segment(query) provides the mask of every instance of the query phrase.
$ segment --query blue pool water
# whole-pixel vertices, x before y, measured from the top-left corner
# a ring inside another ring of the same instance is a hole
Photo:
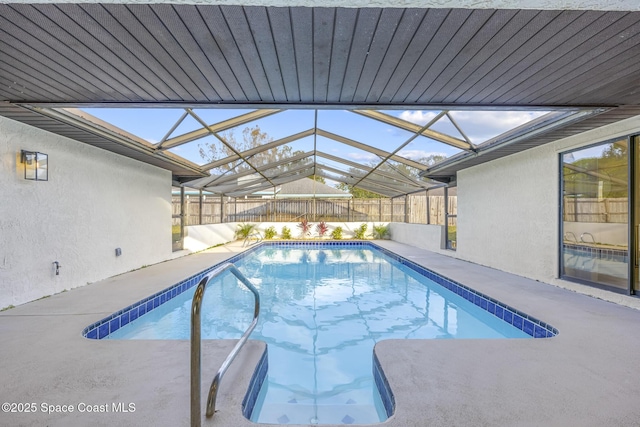
[[[509,314],[509,324],[501,317],[487,311],[487,300],[482,307],[469,301],[471,295],[458,295],[377,250],[371,245],[352,248],[341,246],[299,246],[285,249],[267,245],[234,263],[254,284],[261,294],[260,322],[250,337],[268,343],[268,373],[251,416],[253,422],[284,424],[348,424],[377,423],[388,418],[372,374],[372,355],[374,343],[384,339],[444,339],[531,338],[532,333],[528,334],[510,324],[517,316]],[[204,339],[239,338],[252,320],[253,296],[234,276],[225,274],[212,281],[207,287],[202,310],[202,335]],[[196,288],[192,287],[130,323],[122,326],[108,335],[109,339],[189,339],[191,299]]]

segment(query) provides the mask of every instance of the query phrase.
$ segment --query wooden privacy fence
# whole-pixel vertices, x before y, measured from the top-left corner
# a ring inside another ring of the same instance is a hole
[[[563,203],[563,220],[567,222],[617,223],[628,223],[628,198],[605,198],[603,199],[591,198],[565,197]]]
[[[402,222],[443,225],[445,221],[444,196],[429,196],[420,194],[390,199],[231,199],[216,197],[204,197],[201,202],[198,196],[185,198],[185,225],[208,224],[226,222],[298,222],[305,218],[313,222],[323,221],[332,222]],[[457,196],[449,197],[448,214],[457,214]],[[180,196],[173,196],[172,203],[173,215],[180,215]]]

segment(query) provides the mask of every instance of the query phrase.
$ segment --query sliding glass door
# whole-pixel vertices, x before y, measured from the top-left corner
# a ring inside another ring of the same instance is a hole
[[[562,208],[561,277],[623,292],[630,292],[629,243],[629,168],[629,138],[623,138],[583,148],[562,154]]]
[[[631,143],[631,156],[633,160],[631,169],[632,173],[631,189],[632,189],[632,208],[631,222],[632,224],[630,236],[631,242],[631,251],[632,293],[638,294],[640,291],[640,272],[639,268],[640,260],[640,136],[635,136],[630,139]]]

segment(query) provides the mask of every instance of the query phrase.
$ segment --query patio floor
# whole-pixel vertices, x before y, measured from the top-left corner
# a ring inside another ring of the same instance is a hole
[[[640,378],[635,357],[640,354],[640,311],[506,273],[390,241],[376,243],[448,277],[499,300],[558,328],[559,335],[550,339],[459,340],[392,340],[380,342],[374,347],[396,399],[396,413],[382,425],[396,427],[419,426],[637,426],[640,419]],[[120,425],[189,426],[189,341],[149,341],[87,340],[80,335],[84,327],[128,305],[177,282],[242,250],[241,245],[234,243],[138,270],[26,304],[0,313],[1,402],[37,404],[35,413],[0,413],[0,425],[41,426],[116,426]],[[252,426],[241,414],[241,404],[253,369],[266,347],[261,341],[249,341],[225,376],[219,392],[216,417],[203,420],[203,426]],[[203,344],[203,407],[210,380],[236,341],[232,340],[208,341]],[[43,413],[43,405],[71,405],[74,412]],[[114,412],[113,406],[120,403],[127,409],[132,402],[136,411]],[[86,407],[98,409],[106,412],[86,412]]]

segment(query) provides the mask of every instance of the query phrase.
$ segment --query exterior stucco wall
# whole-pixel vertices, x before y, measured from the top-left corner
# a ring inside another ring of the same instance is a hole
[[[457,251],[450,254],[459,258],[538,280],[570,287],[579,286],[557,279],[559,267],[559,154],[565,151],[623,136],[640,133],[640,116],[617,123],[461,171],[458,174],[458,206]]]
[[[191,251],[200,251],[212,246],[226,243],[235,240],[235,232],[239,223],[233,222],[231,223],[199,225],[186,227],[186,234],[184,242],[184,249]],[[297,239],[301,238],[300,234],[300,230],[295,222],[263,222],[259,223],[254,223],[254,230],[261,232],[264,236],[264,231],[271,226],[275,227],[277,234],[276,239],[280,238],[282,228],[286,226],[291,230],[292,238]],[[343,239],[351,239],[354,235],[354,230],[361,226],[362,222],[327,222],[329,229],[327,236],[328,239],[331,232],[338,226],[342,227],[343,231]],[[371,237],[374,225],[385,225],[388,223],[371,222],[367,223],[366,236]],[[313,222],[312,227],[311,238],[317,238],[316,226],[318,222]]]
[[[444,225],[420,224],[411,224],[394,222],[390,224],[391,239],[395,241],[435,252],[449,254],[453,251],[445,251],[445,239],[446,233]]]
[[[0,308],[19,304],[171,258],[171,172],[0,117]],[[49,182],[25,181],[19,154],[22,149],[49,154]],[[56,276],[53,261],[61,263],[60,275]],[[122,248],[122,256],[115,257],[115,248]]]

